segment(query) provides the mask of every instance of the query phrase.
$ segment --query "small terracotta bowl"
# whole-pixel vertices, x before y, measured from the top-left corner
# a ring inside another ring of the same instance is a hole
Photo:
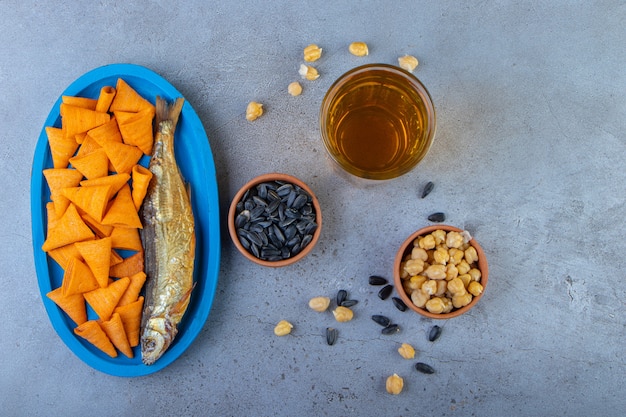
[[[475,248],[478,255],[477,267],[481,273],[481,277],[480,282],[483,287],[483,292],[477,296],[473,296],[472,301],[464,307],[458,308],[453,308],[451,312],[438,314],[432,313],[425,308],[418,307],[412,302],[411,297],[405,290],[402,284],[401,271],[401,264],[407,255],[410,254],[414,246],[413,243],[416,238],[426,235],[436,230],[463,232],[463,230],[447,225],[434,225],[420,229],[407,238],[400,247],[395,258],[393,275],[396,290],[406,305],[414,311],[426,317],[434,319],[448,319],[459,316],[465,313],[475,306],[481,299],[487,286],[488,278],[488,264],[484,253],[480,245],[472,238],[468,243]]]
[[[254,178],[244,185],[237,193],[231,203],[228,215],[228,226],[231,239],[239,251],[248,259],[260,265],[272,267],[281,267],[293,264],[305,257],[311,252],[320,237],[322,222],[322,214],[318,199],[309,187],[299,179],[283,173],[268,173]],[[282,203],[274,203],[274,206],[281,205],[280,209],[272,206],[264,210],[252,208],[258,203],[258,199],[254,202],[253,196],[259,197],[270,205],[277,195],[271,192],[267,196],[260,188],[268,190],[280,191]],[[296,200],[295,196],[289,197],[288,189],[276,190],[282,184],[289,184],[302,190],[310,197],[304,202],[304,196]],[[302,214],[310,221],[313,214],[317,227],[310,225],[302,219],[298,219],[289,225],[290,218],[296,218]],[[303,241],[309,241],[306,245],[300,249],[291,241],[298,236]],[[254,220],[260,218],[264,221],[251,228],[256,235],[251,237],[249,233]],[[283,246],[297,249],[295,254],[287,253]],[[244,208],[243,200],[249,200],[249,209]],[[285,230],[290,226],[297,226],[295,236],[293,228],[289,231]],[[276,184],[276,187],[262,187],[263,184]],[[266,238],[260,237],[259,232],[264,234]],[[285,221],[279,223],[280,218]],[[280,227],[280,232],[275,229]],[[242,214],[244,210],[248,212]]]

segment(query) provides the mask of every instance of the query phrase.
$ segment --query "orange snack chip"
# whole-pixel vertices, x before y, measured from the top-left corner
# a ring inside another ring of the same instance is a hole
[[[122,296],[126,290],[130,282],[130,278],[127,277],[114,281],[104,288],[98,288],[88,292],[84,293],[84,297],[87,302],[93,309],[101,320],[108,320],[113,312]]]
[[[78,325],[79,325],[87,321],[85,301],[82,294],[76,294],[65,296],[61,293],[63,288],[59,287],[47,293],[46,296],[58,306]]]
[[[129,358],[133,358],[133,353],[126,334],[122,320],[119,313],[113,313],[110,319],[106,321],[102,321],[99,323],[102,328],[115,347],[126,356]]]
[[[114,346],[98,322],[94,320],[90,320],[84,323],[83,323],[74,329],[74,333],[88,341],[96,347],[111,357],[116,358],[118,354]]]

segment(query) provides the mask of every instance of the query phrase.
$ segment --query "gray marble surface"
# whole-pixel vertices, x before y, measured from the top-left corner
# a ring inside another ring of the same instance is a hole
[[[626,171],[623,167],[626,142],[625,5],[624,1],[441,1],[231,2],[99,1],[43,2],[7,0],[0,3],[0,136],[2,276],[0,359],[0,409],[3,415],[47,416],[51,415],[396,416],[529,416],[620,415],[626,406],[624,345],[626,285],[623,268]],[[121,62],[146,66],[172,82],[195,108],[206,129],[217,169],[222,221],[222,252],[218,288],[209,318],[197,339],[176,362],[156,374],[138,378],[117,378],[92,369],[76,357],[56,334],[43,307],[33,260],[29,188],[34,148],[47,114],[62,91],[83,73],[102,65]],[[438,111],[438,133],[431,151],[416,170],[394,181],[367,187],[338,175],[327,160],[318,129],[318,109],[326,89],[343,72],[362,63],[391,63],[408,52],[421,60],[415,73],[429,89]],[[395,248],[413,231],[428,224],[427,214],[445,210],[448,223],[469,230],[484,247],[490,264],[490,281],[481,304],[464,316],[440,323],[445,330],[439,341],[429,344],[424,333],[434,323],[379,300],[366,278],[372,273],[391,277]],[[311,255],[292,267],[270,269],[254,265],[239,255],[226,233],[225,214],[237,189],[256,174],[283,171],[303,179],[318,195],[325,215],[322,237]],[[321,335],[333,315],[312,313],[306,305],[310,296],[333,295],[342,287],[359,300],[352,323],[337,324],[340,334],[337,345],[327,347]],[[323,48],[318,80],[304,83],[301,97],[288,96],[286,86],[297,79],[304,46],[315,42]],[[398,335],[382,337],[370,314],[388,314],[404,329]],[[405,377],[405,390],[397,397],[385,393],[385,378],[394,372]],[[264,102],[266,113],[252,124],[244,119],[246,104],[252,100]],[[348,54],[347,45],[356,39],[369,43],[370,56],[357,58]],[[277,339],[271,330],[281,318],[296,324],[292,335]],[[402,360],[395,350],[404,341],[418,349],[416,361]],[[411,368],[418,359],[437,368],[435,375],[420,375]],[[437,187],[427,199],[418,199],[422,185],[433,180]]]

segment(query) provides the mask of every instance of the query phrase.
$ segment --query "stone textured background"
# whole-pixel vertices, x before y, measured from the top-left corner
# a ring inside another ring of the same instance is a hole
[[[475,2],[437,1],[234,2],[98,1],[48,2],[6,0],[0,4],[0,138],[2,274],[0,360],[0,409],[8,415],[177,415],[458,416],[617,415],[626,408],[624,343],[626,286],[624,275],[626,84],[624,36],[626,5],[623,1],[509,1]],[[143,65],[162,75],[183,93],[203,121],[217,166],[223,240],[219,286],[209,319],[199,337],[179,360],[156,374],[136,379],[114,378],[86,366],[66,347],[53,329],[42,305],[33,262],[29,193],[33,150],[47,114],[62,91],[80,75],[98,66],[119,62]],[[438,112],[438,133],[430,153],[415,171],[394,181],[368,187],[337,174],[327,159],[318,131],[318,109],[325,91],[338,76],[356,65],[373,62],[396,63],[398,55],[415,54],[421,62],[415,73],[429,89]],[[490,281],[481,303],[467,315],[441,323],[445,331],[436,343],[427,342],[426,333],[432,322],[379,300],[366,278],[373,273],[391,277],[396,247],[435,211],[446,211],[449,224],[468,229],[484,247],[490,264]],[[302,178],[318,195],[325,215],[321,239],[311,255],[296,265],[280,269],[261,268],[243,259],[228,238],[224,214],[237,189],[255,175],[279,170]],[[343,287],[358,301],[353,322],[340,324],[338,344],[328,347],[322,336],[326,326],[335,324],[331,313],[317,314],[307,309],[309,297],[334,294]],[[318,81],[305,82],[302,97],[287,95],[287,84],[298,79],[303,47],[314,42],[324,49]],[[419,375],[395,350],[404,341],[418,349],[417,359],[434,365],[437,374]],[[399,335],[383,336],[368,316],[382,313],[391,316],[403,329]],[[404,392],[397,397],[385,393],[385,378],[395,372],[406,378]],[[245,107],[250,100],[263,102],[267,113],[253,123],[245,121]],[[348,54],[347,45],[356,39],[369,43],[370,56],[358,59]],[[281,318],[296,324],[291,336],[277,339],[271,331]],[[427,180],[435,182],[435,190],[423,201],[418,196]]]

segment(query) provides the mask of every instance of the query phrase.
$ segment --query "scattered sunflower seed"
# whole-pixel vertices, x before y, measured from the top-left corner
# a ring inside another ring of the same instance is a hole
[[[434,187],[434,183],[432,182],[428,182],[424,187],[421,196],[422,199],[426,197],[432,191]]]
[[[400,331],[400,328],[398,324],[389,324],[388,326],[384,327],[381,331],[381,333],[385,335],[389,335],[397,333]]]
[[[428,340],[432,342],[438,339],[441,334],[442,330],[438,325],[435,325],[431,327],[431,328],[428,335]]]
[[[378,293],[378,297],[383,300],[385,300],[390,296],[393,289],[393,286],[391,285],[385,285]]]
[[[403,300],[397,297],[392,297],[392,300],[396,308],[401,311],[406,311],[407,307]]]
[[[332,346],[336,341],[338,335],[338,331],[334,328],[328,327],[326,330],[326,340],[328,345]]]
[[[369,284],[372,285],[376,286],[385,285],[388,283],[387,279],[384,278],[379,276],[373,275],[369,277]]]
[[[382,315],[372,315],[372,320],[376,322],[378,324],[384,327],[386,327],[391,324],[391,320],[387,317]]]
[[[436,222],[439,223],[445,221],[446,216],[445,215],[443,212],[437,212],[428,216],[428,220],[432,222]]]
[[[340,305],[344,307],[352,307],[358,303],[358,300],[344,300]]]
[[[336,301],[338,306],[341,306],[343,302],[347,299],[347,291],[345,290],[339,290],[336,297]]]
[[[436,371],[430,365],[420,362],[419,362],[415,364],[415,369],[420,372],[426,374],[432,374]]]

